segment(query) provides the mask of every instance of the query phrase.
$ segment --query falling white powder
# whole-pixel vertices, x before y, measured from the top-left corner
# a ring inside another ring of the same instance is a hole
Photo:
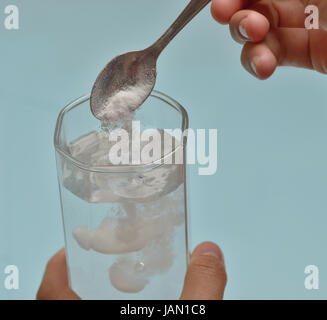
[[[109,180],[107,175],[102,173],[82,171],[69,161],[63,163],[64,186],[74,194],[85,201],[93,203],[110,203],[131,200],[138,202],[146,202],[154,200],[177,189],[183,182],[184,166],[176,164],[167,164],[146,172],[141,173],[111,173]],[[106,132],[101,132],[93,131],[87,135],[83,136],[69,144],[68,148],[71,156],[79,161],[96,166],[102,166],[111,165],[108,154],[112,147],[117,142],[109,142],[108,135]],[[172,150],[175,146],[180,146],[180,142],[167,132],[160,130],[161,136],[155,137],[154,143],[161,144],[161,150],[159,153],[159,158],[165,155],[166,150]],[[134,157],[132,146],[138,134],[132,136],[129,140],[127,148],[131,150],[130,157]],[[183,148],[179,147],[174,153],[178,157],[182,157],[183,152]],[[143,150],[144,146],[148,142],[141,142],[139,150]],[[148,162],[147,156],[143,158],[141,163]],[[166,159],[168,163],[170,158],[167,155]]]
[[[142,203],[126,202],[121,202],[120,207],[116,210],[111,210],[112,214],[108,213],[97,228],[91,230],[86,226],[76,227],[72,232],[73,236],[80,247],[85,250],[92,250],[99,253],[117,255],[117,261],[112,264],[109,269],[109,278],[113,287],[119,291],[127,293],[136,293],[142,291],[148,284],[152,277],[169,270],[174,262],[174,258],[172,244],[174,238],[175,228],[185,223],[183,200],[184,191],[181,185],[177,190],[154,201]]]
[[[114,95],[110,97],[104,102],[103,106],[103,110],[98,114],[98,118],[103,119],[103,121],[112,122],[122,122],[126,120],[131,119],[135,110],[143,103],[149,94],[152,90],[152,84],[144,83],[137,84],[139,85],[129,87],[123,90],[117,91]]]
[[[123,218],[105,217],[97,229],[90,230],[85,226],[75,228],[72,232],[73,236],[81,248],[88,250],[92,249],[97,252],[104,254],[121,254],[135,252],[144,249],[147,245],[153,241],[161,240],[164,236],[172,233],[175,226],[184,223],[184,216],[180,206],[182,199],[174,199],[168,195],[161,198],[154,203],[144,203],[137,206],[129,204],[123,204],[127,215]],[[145,218],[155,214],[160,214],[150,219]],[[137,215],[137,212],[142,212],[142,215]],[[182,190],[177,191],[181,194]]]
[[[109,272],[109,277],[110,281],[114,287],[118,290],[122,292],[129,293],[137,293],[143,290],[149,281],[141,275],[136,275],[134,269],[135,265],[129,261],[123,259],[115,263],[110,267]]]

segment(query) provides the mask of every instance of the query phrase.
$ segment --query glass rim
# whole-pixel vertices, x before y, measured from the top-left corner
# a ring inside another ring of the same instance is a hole
[[[79,168],[86,171],[102,173],[124,173],[148,171],[161,166],[165,165],[164,160],[178,151],[178,149],[185,147],[187,142],[187,131],[189,127],[189,120],[187,112],[181,104],[169,96],[157,90],[153,90],[150,97],[156,98],[162,101],[180,113],[182,118],[181,124],[182,136],[182,143],[176,148],[159,159],[153,162],[145,164],[114,165],[96,166],[89,165],[78,160],[73,157],[60,147],[60,131],[61,133],[63,119],[66,113],[76,108],[90,99],[90,93],[82,96],[72,101],[61,110],[57,119],[54,137],[54,146],[56,151]]]

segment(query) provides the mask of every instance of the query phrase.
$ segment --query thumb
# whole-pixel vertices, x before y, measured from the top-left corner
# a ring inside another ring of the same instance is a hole
[[[62,249],[56,254],[51,258],[47,265],[45,273],[41,284],[37,294],[37,300],[80,300],[80,298],[69,288],[67,270],[65,251],[66,250]]]
[[[192,255],[185,279],[183,293],[182,291],[181,300],[222,300],[227,280],[227,277],[225,269],[223,254],[219,247],[215,244],[211,242],[204,242],[195,249]]]

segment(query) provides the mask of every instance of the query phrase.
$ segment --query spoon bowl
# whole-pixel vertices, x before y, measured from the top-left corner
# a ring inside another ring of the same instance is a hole
[[[100,120],[104,121],[108,121],[112,120],[113,116],[107,108],[112,108],[111,104],[121,97],[123,92],[127,97],[129,92],[136,94],[133,103],[128,107],[133,110],[139,107],[145,101],[152,91],[155,85],[156,79],[156,57],[152,54],[150,50],[143,50],[141,51],[135,51],[126,53],[118,56],[108,63],[98,76],[92,89],[90,102],[93,115]]]
[[[117,121],[136,109],[143,104],[152,91],[155,85],[157,72],[156,67],[157,60],[160,54],[169,43],[184,27],[198,13],[211,1],[209,0],[192,0],[177,19],[161,38],[150,47],[144,50],[129,52],[116,57],[110,62],[106,66],[99,74],[92,89],[90,101],[91,110],[94,116],[103,122]]]

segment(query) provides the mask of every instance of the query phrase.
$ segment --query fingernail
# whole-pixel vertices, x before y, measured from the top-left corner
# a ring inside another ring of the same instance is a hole
[[[221,251],[217,252],[219,251],[206,251],[208,252],[204,252],[202,255],[206,256],[210,256],[216,258],[218,260],[221,265],[225,266],[224,256],[223,255]]]
[[[260,57],[254,57],[251,62],[250,65],[253,72],[257,77],[258,75],[257,66],[259,58]]]
[[[220,257],[217,253],[218,252],[212,252],[208,251],[210,252],[206,252],[201,255],[210,256],[212,256],[217,258],[221,258]]]
[[[248,35],[246,30],[247,18],[242,19],[239,25],[239,32],[242,37],[246,40],[250,40],[250,37]]]
[[[216,258],[222,262],[224,265],[224,259],[223,254],[219,247],[213,243],[209,242],[207,242],[200,245],[194,250],[193,254],[197,255],[212,256]]]

